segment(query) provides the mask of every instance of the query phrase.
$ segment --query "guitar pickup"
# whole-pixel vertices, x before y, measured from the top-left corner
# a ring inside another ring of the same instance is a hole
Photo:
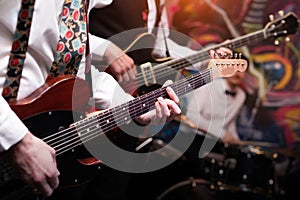
[[[148,63],[145,63],[141,65],[140,65],[142,76],[143,74],[144,81],[146,86],[149,86],[150,83],[156,84],[156,80],[152,65],[150,62],[146,62]]]

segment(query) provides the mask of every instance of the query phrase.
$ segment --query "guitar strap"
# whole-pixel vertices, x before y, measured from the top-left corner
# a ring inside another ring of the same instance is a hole
[[[30,33],[30,29],[31,27],[34,8],[35,0],[29,0],[27,1],[22,1],[18,16],[17,26],[14,35],[14,40],[12,44],[9,61],[7,69],[7,74],[2,93],[2,96],[8,101],[12,101],[16,100],[19,88],[21,75],[23,68],[27,50],[29,37]]]

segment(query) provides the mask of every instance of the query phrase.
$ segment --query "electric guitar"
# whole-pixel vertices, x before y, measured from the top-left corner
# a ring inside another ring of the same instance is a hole
[[[225,42],[205,48],[189,56],[173,60],[169,58],[157,59],[152,55],[149,47],[152,47],[155,41],[155,36],[148,33],[144,33],[138,36],[124,51],[126,53],[139,65],[137,68],[138,73],[137,74],[136,79],[129,84],[128,83],[120,84],[127,92],[135,96],[146,93],[161,86],[165,81],[170,79],[173,80],[176,76],[177,70],[179,70],[202,61],[210,59],[208,52],[222,47],[226,47],[233,50],[246,45],[251,45],[263,40],[270,38],[276,38],[296,33],[299,25],[298,18],[293,12],[290,12],[285,15],[277,19],[270,22],[261,30],[241,36]],[[160,63],[155,65],[148,65],[146,62]]]
[[[56,150],[57,160],[57,165],[60,172],[60,188],[85,183],[101,172],[101,161],[91,155],[84,145],[89,142],[100,136],[105,136],[110,131],[122,125],[127,124],[128,120],[132,119],[145,113],[152,109],[158,97],[169,98],[164,87],[155,90],[115,107],[86,116],[86,112],[89,98],[90,97],[88,84],[84,80],[71,76],[61,76],[47,80],[43,86],[42,86],[25,99],[10,104],[11,107],[28,127],[30,131],[43,140]],[[189,77],[180,80],[170,85],[169,86],[180,96],[192,91],[210,82],[214,79],[220,77],[229,77],[237,71],[245,71],[248,65],[247,61],[240,59],[214,59],[209,62],[211,67]],[[0,200],[16,200],[25,195],[32,194],[30,188],[19,180],[13,169],[6,160],[5,154],[0,156]]]

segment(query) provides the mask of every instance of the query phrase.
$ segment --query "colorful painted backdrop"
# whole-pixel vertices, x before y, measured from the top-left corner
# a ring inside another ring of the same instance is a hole
[[[241,139],[250,140],[275,142],[282,147],[292,148],[300,139],[300,35],[299,31],[291,36],[278,39],[276,45],[274,39],[269,38],[254,44],[248,45],[237,50],[243,53],[249,60],[249,73],[244,82],[244,88],[246,89],[248,96],[245,106],[240,115],[238,122],[238,128]],[[189,36],[195,40],[202,46],[220,43],[224,40],[234,38],[260,30],[264,29],[268,23],[273,19],[268,16],[273,15],[274,20],[289,12],[293,12],[300,17],[300,0],[187,0],[170,0],[166,2],[171,28]],[[191,47],[196,48],[192,43]]]

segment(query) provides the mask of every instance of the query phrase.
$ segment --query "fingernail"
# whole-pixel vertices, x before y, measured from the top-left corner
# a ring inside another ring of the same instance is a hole
[[[163,98],[162,97],[158,97],[157,99],[159,102],[163,102]]]

